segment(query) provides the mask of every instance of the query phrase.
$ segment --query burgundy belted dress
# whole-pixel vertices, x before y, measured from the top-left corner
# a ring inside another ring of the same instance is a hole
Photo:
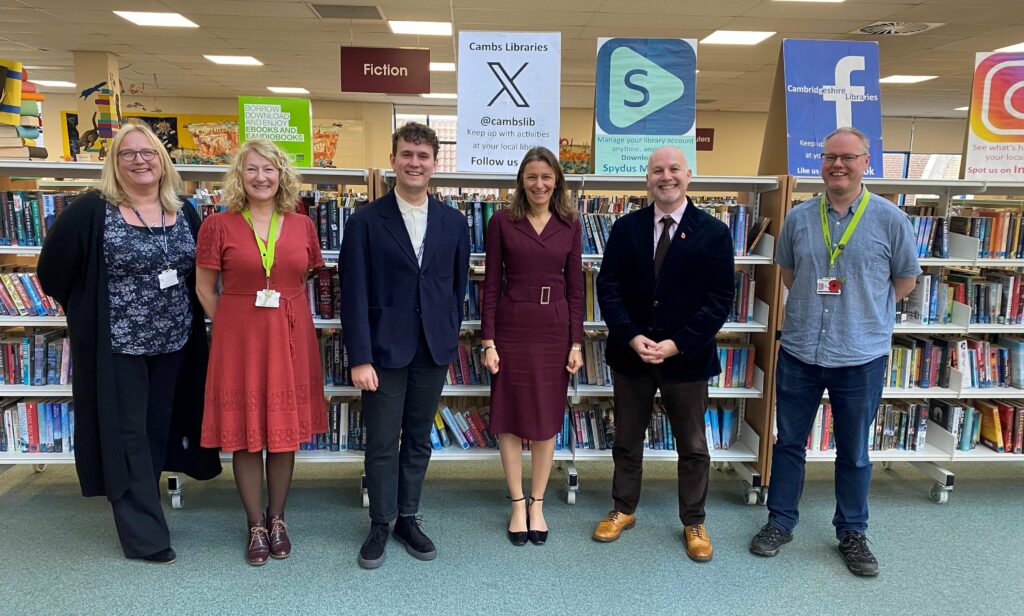
[[[282,293],[279,308],[255,307],[256,292],[266,286],[266,275],[252,229],[239,213],[224,212],[208,217],[201,226],[197,242],[196,266],[220,271],[222,290],[213,324],[211,350],[206,385],[202,446],[231,451],[239,450],[281,452],[298,450],[299,444],[328,429],[321,362],[306,289],[307,272],[324,264],[312,220],[300,214],[290,213],[283,215],[269,287]]]
[[[483,287],[482,316],[482,339],[494,339],[500,359],[499,372],[492,377],[490,419],[490,431],[495,434],[510,433],[529,440],[548,440],[561,430],[567,401],[568,373],[566,368],[570,346],[583,343],[583,278],[581,256],[582,235],[580,221],[566,222],[553,214],[540,235],[527,219],[512,223],[505,209],[494,214],[488,225],[486,245],[486,275]]]

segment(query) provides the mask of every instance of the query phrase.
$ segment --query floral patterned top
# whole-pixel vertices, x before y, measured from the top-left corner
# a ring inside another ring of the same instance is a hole
[[[123,218],[115,205],[108,203],[106,208],[104,238],[104,252],[108,275],[112,347],[113,352],[131,355],[151,355],[174,352],[183,348],[190,334],[193,315],[193,309],[185,279],[195,268],[195,244],[184,215],[178,214],[172,227],[162,228],[157,221],[145,221],[153,227],[131,225]],[[161,290],[157,274],[165,269],[168,262],[176,270],[179,283]],[[164,237],[166,233],[168,255],[164,254]]]

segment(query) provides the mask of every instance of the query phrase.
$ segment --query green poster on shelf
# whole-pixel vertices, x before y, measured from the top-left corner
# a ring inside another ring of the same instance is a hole
[[[279,146],[289,157],[296,167],[311,167],[313,163],[312,114],[311,101],[307,99],[276,97],[239,97],[239,136],[242,141],[253,139],[267,139]]]

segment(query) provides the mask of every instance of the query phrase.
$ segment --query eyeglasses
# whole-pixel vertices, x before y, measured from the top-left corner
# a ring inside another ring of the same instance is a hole
[[[158,155],[158,151],[154,149],[143,149],[139,150],[123,149],[118,152],[118,157],[125,162],[132,162],[140,155],[143,161],[151,161]]]
[[[865,153],[856,155],[850,154],[841,155],[827,154],[821,156],[822,161],[828,164],[834,164],[837,160],[841,160],[844,164],[848,164],[852,163],[862,156],[866,156],[869,155]]]

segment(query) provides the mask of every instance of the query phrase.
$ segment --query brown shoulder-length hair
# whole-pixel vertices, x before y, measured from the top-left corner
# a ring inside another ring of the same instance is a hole
[[[554,173],[556,181],[550,202],[549,207],[556,216],[565,222],[573,223],[576,219],[579,212],[572,205],[566,180],[559,163],[554,154],[545,147],[538,146],[530,149],[523,158],[517,174],[515,192],[509,208],[509,219],[514,222],[525,219],[530,207],[524,184],[524,175],[526,167],[530,162],[541,161],[547,163]]]
[[[287,155],[273,142],[261,139],[253,139],[245,142],[234,156],[224,177],[224,185],[222,193],[222,201],[226,206],[228,211],[239,212],[246,208],[247,200],[244,184],[245,160],[248,153],[253,152],[270,161],[279,172],[279,183],[275,201],[277,211],[283,213],[296,211],[301,184],[300,176],[291,163]]]

